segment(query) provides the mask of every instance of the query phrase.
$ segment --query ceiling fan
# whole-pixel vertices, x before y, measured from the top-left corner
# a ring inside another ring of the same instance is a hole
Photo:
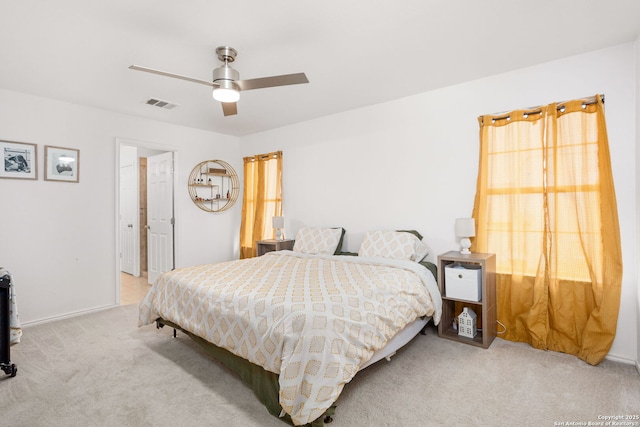
[[[309,82],[304,73],[299,73],[243,80],[239,80],[239,73],[228,64],[235,61],[237,54],[236,50],[227,46],[217,47],[216,52],[218,59],[225,64],[213,70],[213,77],[212,81],[207,81],[176,74],[131,64],[130,69],[137,70],[198,83],[213,87],[213,98],[221,102],[224,116],[237,115],[237,105],[236,103],[239,99],[240,91],[289,85],[307,83]]]

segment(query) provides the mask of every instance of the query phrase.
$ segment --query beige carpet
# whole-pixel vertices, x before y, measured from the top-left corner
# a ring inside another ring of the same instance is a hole
[[[11,361],[18,366],[17,376],[0,378],[0,426],[286,426],[283,422],[269,415],[250,390],[233,375],[212,360],[189,338],[179,333],[178,339],[172,339],[170,329],[157,330],[152,325],[140,329],[136,327],[137,306],[129,305],[60,321],[25,327],[22,343],[11,348]],[[361,372],[344,388],[332,426],[552,426],[570,422],[597,422],[601,416],[640,414],[640,376],[634,366],[605,361],[597,367],[592,367],[572,356],[535,350],[528,346],[497,339],[487,351],[438,338],[432,328],[427,336],[419,336],[395,356],[390,363],[383,361]]]

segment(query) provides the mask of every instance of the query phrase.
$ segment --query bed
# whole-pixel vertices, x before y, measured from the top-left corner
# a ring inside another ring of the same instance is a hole
[[[376,361],[389,356],[419,333],[430,319],[437,325],[441,311],[441,299],[433,273],[421,263],[427,250],[423,249],[418,238],[411,234],[385,231],[366,233],[357,256],[335,255],[338,243],[322,234],[336,235],[328,229],[312,229],[308,232],[323,239],[312,239],[303,233],[304,227],[297,235],[293,251],[270,252],[260,257],[185,268],[162,274],[140,304],[139,327],[157,322],[158,327],[167,325],[185,332],[250,386],[272,415],[280,417],[294,425],[321,426],[325,417],[333,414],[336,401],[343,388],[358,372]]]

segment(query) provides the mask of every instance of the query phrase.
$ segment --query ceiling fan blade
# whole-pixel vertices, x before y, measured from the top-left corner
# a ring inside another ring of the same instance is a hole
[[[132,65],[128,68],[135,70],[142,71],[159,75],[169,77],[180,79],[205,85],[212,87],[217,87],[218,85],[210,81],[206,81],[176,74],[158,70],[140,66]]]
[[[248,90],[272,87],[307,83],[309,82],[305,74],[306,73],[294,73],[296,74],[291,74],[268,77],[234,81],[239,86],[241,90]]]
[[[234,102],[230,103],[221,102],[224,115],[225,116],[236,115],[237,113],[237,103]]]

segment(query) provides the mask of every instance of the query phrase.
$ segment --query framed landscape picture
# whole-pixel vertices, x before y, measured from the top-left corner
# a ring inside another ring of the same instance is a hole
[[[0,170],[0,178],[25,179],[37,180],[37,144],[7,141],[0,141],[0,156],[2,156],[3,164]]]
[[[45,146],[45,180],[56,181],[75,182],[79,182],[79,165],[80,157],[78,149],[49,146]]]

